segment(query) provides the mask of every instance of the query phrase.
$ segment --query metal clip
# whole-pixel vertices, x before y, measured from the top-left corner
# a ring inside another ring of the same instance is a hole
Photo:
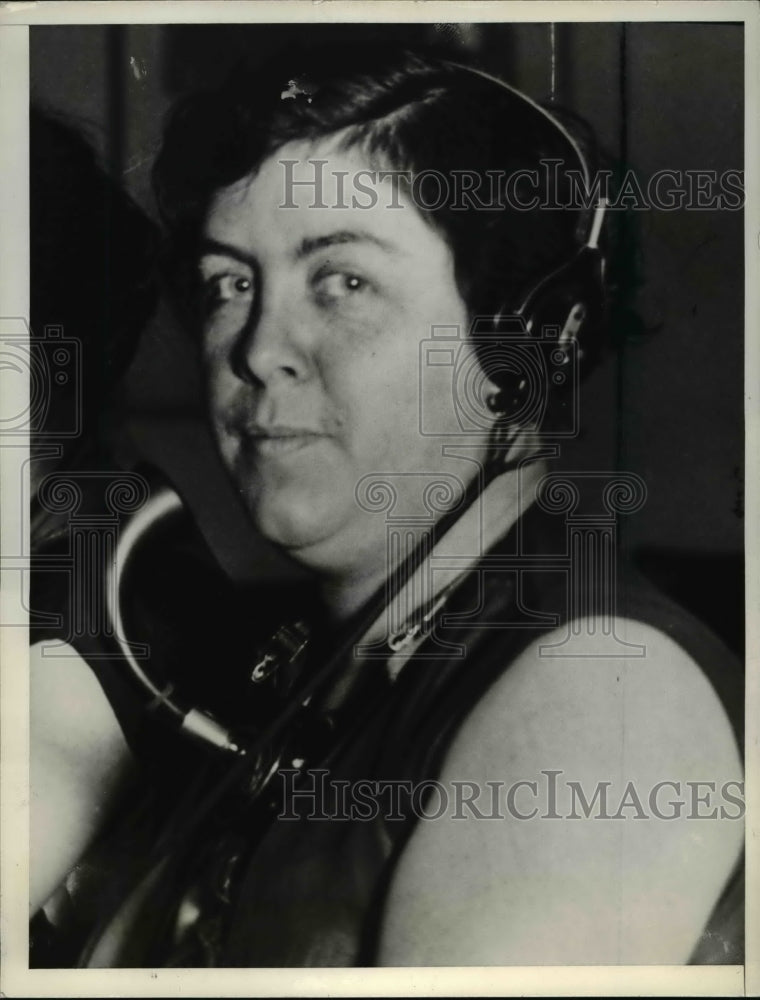
[[[429,609],[420,617],[412,621],[388,639],[388,645],[394,654],[407,647],[416,638],[424,639],[432,631],[435,617],[447,600],[451,589],[450,585],[443,590]]]
[[[299,620],[291,625],[283,625],[260,650],[259,657],[253,668],[250,678],[254,683],[262,683],[283,665],[288,665],[294,663],[304,650],[308,643],[309,635],[306,625]]]

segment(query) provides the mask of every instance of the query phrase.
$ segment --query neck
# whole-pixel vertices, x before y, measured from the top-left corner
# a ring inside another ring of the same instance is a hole
[[[361,607],[378,590],[387,574],[384,560],[382,564],[367,564],[334,576],[323,578],[320,588],[323,602],[335,623],[345,621]]]
[[[474,561],[500,538],[507,533],[532,502],[536,483],[545,471],[545,462],[536,462],[518,469],[514,469],[497,476],[463,513],[436,545],[434,552],[460,567]],[[388,548],[384,547],[381,557],[373,561],[368,560],[339,574],[323,578],[321,589],[323,601],[334,621],[344,621],[361,608],[400,564],[409,552],[400,552],[394,563],[388,563]],[[412,611],[416,605],[433,595],[422,578],[430,579],[430,571],[421,566],[402,590],[400,604]],[[435,572],[436,590],[446,586],[461,569],[448,574]],[[418,543],[424,531],[424,526],[417,531],[414,544]]]

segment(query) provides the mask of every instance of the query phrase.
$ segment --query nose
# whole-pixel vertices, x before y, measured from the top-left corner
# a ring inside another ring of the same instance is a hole
[[[262,387],[268,387],[279,381],[301,382],[307,379],[311,369],[311,365],[298,321],[291,304],[283,300],[270,302],[261,301],[258,312],[252,316],[238,343],[233,362],[238,377]]]

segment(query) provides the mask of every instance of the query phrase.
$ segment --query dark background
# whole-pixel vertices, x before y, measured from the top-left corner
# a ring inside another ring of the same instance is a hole
[[[30,31],[32,101],[65,114],[79,126],[146,212],[155,217],[149,183],[150,165],[159,142],[164,114],[178,95],[220,78],[242,51],[269,54],[301,40],[391,36],[452,46],[540,101],[553,99],[587,119],[610,154],[645,178],[657,170],[738,170],[743,168],[743,28],[735,24],[591,23],[587,24],[387,25],[239,25],[33,26]],[[608,360],[583,387],[581,404],[585,433],[564,455],[563,464],[572,468],[634,471],[646,481],[647,504],[623,524],[624,543],[658,582],[704,617],[739,649],[743,630],[743,213],[730,210],[654,210],[635,213],[636,252],[643,269],[634,304],[646,333],[631,339],[620,354]],[[235,578],[286,570],[247,526],[217,462],[203,421],[198,375],[192,349],[164,304],[145,332],[121,402],[130,453],[162,468],[182,490],[221,562]]]

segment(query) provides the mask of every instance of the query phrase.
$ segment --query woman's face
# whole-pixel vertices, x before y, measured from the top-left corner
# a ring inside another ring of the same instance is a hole
[[[452,428],[452,390],[440,392],[440,373],[433,389],[421,368],[421,346],[435,326],[457,327],[466,334],[468,314],[455,282],[452,252],[446,242],[387,181],[377,181],[375,204],[366,194],[368,164],[359,151],[341,150],[333,139],[313,143],[290,143],[264,162],[257,174],[217,192],[207,214],[200,268],[205,293],[204,352],[213,427],[224,462],[262,534],[305,564],[328,574],[341,574],[362,561],[385,557],[386,511],[372,512],[356,500],[357,485],[368,475],[386,476],[399,497],[392,513],[409,519],[431,517],[423,499],[424,487],[445,471],[466,482],[486,455],[484,445],[470,448],[465,459],[444,456],[442,438],[421,433],[422,410],[426,427]],[[321,197],[314,197],[315,160],[323,160]],[[285,169],[281,161],[298,161]]]

